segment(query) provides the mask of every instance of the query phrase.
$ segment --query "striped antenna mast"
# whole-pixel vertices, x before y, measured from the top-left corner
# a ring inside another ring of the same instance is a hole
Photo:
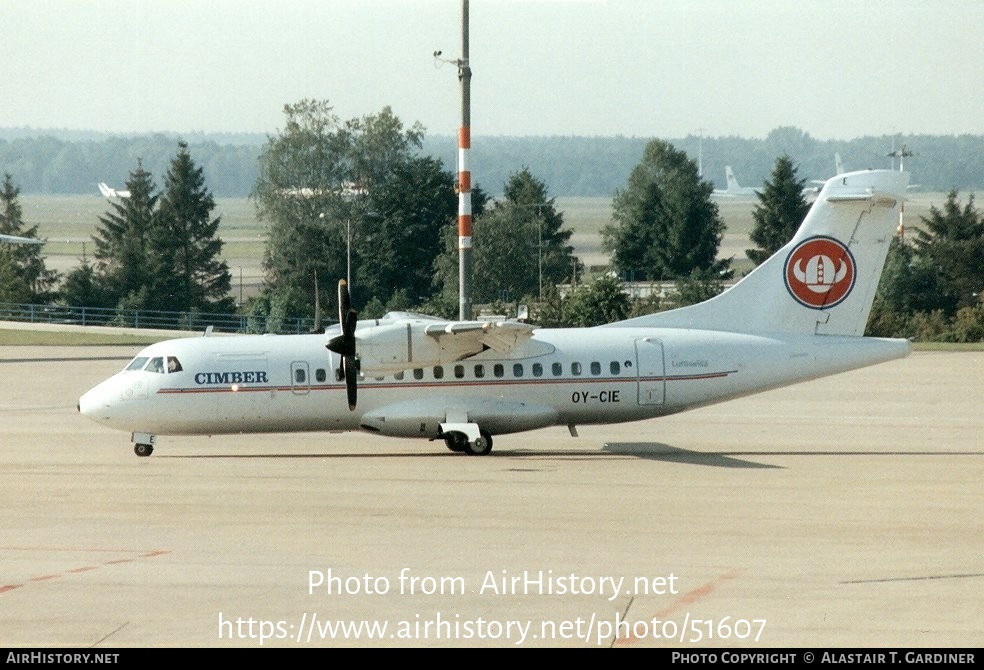
[[[472,318],[471,280],[472,270],[472,220],[470,150],[470,92],[471,72],[469,60],[469,13],[468,0],[462,0],[461,24],[462,46],[462,56],[456,60],[443,58],[441,51],[434,51],[435,63],[442,62],[454,63],[457,67],[461,93],[461,122],[458,133],[457,177],[458,211],[459,287],[459,320],[468,320]]]
[[[459,259],[459,320],[470,320],[472,316],[471,282],[472,266],[472,219],[470,154],[470,93],[471,71],[469,61],[469,13],[468,0],[462,0],[462,17],[461,21],[462,39],[461,57],[458,62],[458,74],[461,91],[461,123],[458,134],[458,237]]]

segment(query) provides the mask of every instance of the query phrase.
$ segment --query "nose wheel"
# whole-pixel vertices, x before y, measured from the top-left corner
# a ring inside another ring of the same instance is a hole
[[[134,444],[134,453],[139,457],[149,457],[153,452],[157,436],[153,434],[133,432],[131,436],[131,440]]]

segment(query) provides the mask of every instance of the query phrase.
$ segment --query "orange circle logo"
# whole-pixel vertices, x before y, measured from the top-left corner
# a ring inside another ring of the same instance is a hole
[[[784,280],[789,292],[797,302],[807,307],[815,309],[827,309],[840,303],[850,294],[856,279],[856,267],[854,259],[848,248],[838,240],[823,236],[817,236],[806,240],[797,245],[787,258],[785,265]]]

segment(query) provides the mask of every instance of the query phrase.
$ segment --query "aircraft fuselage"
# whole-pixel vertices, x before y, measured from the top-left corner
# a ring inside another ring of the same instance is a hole
[[[905,340],[779,334],[772,336],[693,330],[601,327],[590,329],[538,330],[532,337],[536,347],[521,348],[504,358],[490,350],[457,362],[374,375],[370,361],[364,361],[356,411],[348,410],[344,381],[338,377],[339,357],[325,348],[326,335],[210,337],[169,340],[145,348],[134,361],[161,359],[162,366],[133,365],[92,389],[80,399],[80,412],[112,428],[165,435],[264,432],[365,430],[400,437],[439,437],[441,423],[452,421],[474,422],[493,435],[551,426],[624,422],[661,416],[906,355],[910,348]],[[166,370],[171,358],[181,367],[177,372]]]

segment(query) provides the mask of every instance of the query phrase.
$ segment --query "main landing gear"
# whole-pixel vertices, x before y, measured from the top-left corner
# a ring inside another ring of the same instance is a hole
[[[491,434],[481,430],[478,435],[473,439],[469,439],[469,435],[464,432],[457,430],[453,430],[444,433],[443,436],[448,449],[457,453],[464,453],[470,455],[486,455],[491,452],[493,443]]]

